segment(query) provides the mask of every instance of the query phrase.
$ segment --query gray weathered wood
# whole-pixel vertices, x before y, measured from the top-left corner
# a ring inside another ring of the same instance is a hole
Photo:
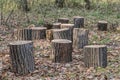
[[[76,16],[74,18],[74,27],[77,28],[83,28],[84,26],[84,17]]]
[[[103,31],[107,31],[108,22],[106,21],[98,21],[98,25],[96,26],[98,26],[98,30]]]
[[[107,49],[106,45],[87,45],[89,46],[85,46],[83,51],[84,53],[84,58],[85,66],[88,67],[95,67],[96,68],[97,67],[101,67],[105,68],[107,65]]]
[[[69,19],[67,18],[59,18],[58,21],[60,23],[69,23]]]
[[[34,59],[33,50],[33,42],[31,41],[15,41],[10,43],[9,42],[10,54],[12,67],[12,71],[16,74],[16,73],[20,75],[25,75],[34,71],[35,70],[34,66],[35,67]]]
[[[32,40],[35,40],[46,39],[46,29],[48,28],[44,27],[35,27],[31,28],[32,30]]]
[[[79,28],[74,28],[73,33],[73,47],[74,49],[78,49],[82,48],[86,45],[88,45],[88,40],[89,40],[88,36],[89,32],[87,29]]]
[[[53,39],[66,39],[71,40],[70,29],[69,28],[66,28],[62,29],[57,29],[53,30]]]
[[[52,41],[52,50],[53,54],[52,52],[53,56],[53,60],[54,62],[65,63],[73,61],[72,60],[72,41],[64,39],[55,39],[53,40]]]
[[[73,32],[74,24],[61,24],[60,28],[61,26],[61,30],[63,28],[69,28],[70,30],[71,41],[73,41]]]

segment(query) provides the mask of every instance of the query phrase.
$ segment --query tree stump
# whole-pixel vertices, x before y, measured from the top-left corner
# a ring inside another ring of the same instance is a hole
[[[84,26],[84,17],[75,16],[74,19],[74,27],[77,28],[83,28]]]
[[[50,30],[46,30],[46,39],[51,41],[52,39],[53,41],[53,29],[48,29]]]
[[[73,33],[73,47],[74,49],[78,49],[82,48],[86,45],[88,45],[88,39],[89,41],[88,37],[89,31],[86,29],[78,28],[74,28]]]
[[[53,56],[53,60],[54,62],[65,63],[73,61],[72,60],[72,41],[64,39],[55,39],[53,40],[52,41],[52,50],[53,54],[52,52]]]
[[[11,59],[12,67],[13,72],[19,74],[19,75],[23,75],[33,72],[34,70],[35,65],[34,62],[33,47],[33,42],[31,41],[13,41],[15,42],[11,42],[9,45],[10,51],[10,55]]]
[[[60,23],[69,23],[69,19],[67,18],[59,18],[58,21]]]
[[[62,29],[57,29],[53,30],[53,39],[66,39],[71,40],[70,29],[66,28]]]
[[[35,27],[31,28],[32,30],[32,40],[35,40],[46,39],[46,29],[48,28],[44,27]]]
[[[53,23],[52,29],[60,29],[60,27],[61,23]]]
[[[98,26],[98,30],[103,31],[107,31],[107,27],[108,23],[107,21],[98,21],[98,25],[96,26]]]
[[[26,28],[24,29],[18,29],[17,32],[15,32],[17,36],[16,36],[18,40],[32,40],[32,29]]]
[[[61,24],[61,26],[59,27],[64,28],[69,28],[70,30],[70,34],[72,42],[73,40],[73,32],[74,24]]]
[[[106,45],[87,45],[89,46],[85,46],[84,49],[84,58],[85,66],[88,67],[101,67],[105,68],[107,65],[107,49]]]

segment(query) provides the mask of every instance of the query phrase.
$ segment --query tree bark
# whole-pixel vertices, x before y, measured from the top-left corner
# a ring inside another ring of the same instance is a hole
[[[60,28],[61,26],[61,30],[63,28],[69,28],[70,32],[71,39],[73,42],[73,32],[74,24],[61,24]]]
[[[52,41],[52,52],[54,53],[52,53],[54,57],[53,60],[54,62],[65,63],[73,61],[72,60],[72,41],[64,39],[55,39],[53,40]]]
[[[86,45],[88,45],[88,39],[89,41],[88,37],[89,31],[86,29],[78,28],[74,28],[73,33],[73,47],[74,49],[78,49],[82,48]]]
[[[69,19],[67,18],[59,18],[58,21],[58,23],[69,23]]]
[[[104,69],[107,65],[107,49],[106,45],[89,45],[84,47],[84,52],[83,50],[84,54],[84,58],[85,66],[88,67],[96,67],[94,68],[99,67],[103,67]]]
[[[34,62],[33,47],[33,42],[31,41],[14,41],[16,42],[11,42],[9,45],[10,51],[10,55],[11,59],[12,67],[13,72],[19,74],[19,75],[23,75],[33,72],[34,70],[35,65]]]
[[[71,40],[70,30],[67,28],[63,28],[65,29],[57,29],[53,30],[53,39],[66,39]]]
[[[103,31],[107,31],[107,27],[108,25],[107,21],[99,21],[98,24],[98,30]]]
[[[31,28],[32,30],[32,40],[35,40],[46,39],[46,29],[48,28],[44,27],[35,27]]]
[[[84,26],[84,17],[75,16],[74,19],[74,27],[77,28],[83,28]]]

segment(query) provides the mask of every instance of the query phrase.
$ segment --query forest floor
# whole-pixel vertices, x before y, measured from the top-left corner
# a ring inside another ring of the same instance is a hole
[[[56,8],[56,7],[52,5],[46,6],[46,4],[44,5],[40,5],[35,3],[35,8],[33,7],[34,9],[27,13],[22,12],[18,10],[14,10],[12,14],[11,14],[12,9],[8,6],[8,9],[10,9],[7,13],[6,11],[2,14],[6,14],[2,17],[5,18],[4,21],[7,26],[0,25],[0,80],[120,80],[120,18],[119,5],[113,4],[109,4],[107,7],[104,3],[103,5],[99,4],[95,4],[91,10],[86,10],[82,8],[78,7],[70,8],[64,7],[66,8]],[[83,60],[83,51],[82,49],[78,50],[74,50],[72,54],[73,61],[69,63],[64,64],[60,63],[53,63],[52,60],[51,53],[52,55],[52,50],[50,41],[46,40],[33,41],[34,43],[35,68],[34,72],[28,75],[22,76],[15,75],[11,70],[10,58],[9,51],[9,47],[7,46],[10,42],[14,40],[13,35],[14,29],[22,28],[27,26],[31,24],[35,24],[35,26],[40,26],[47,23],[52,23],[56,22],[58,18],[62,17],[66,17],[70,19],[70,23],[73,23],[73,16],[81,16],[85,17],[85,28],[90,30],[89,31],[89,44],[102,44],[107,45],[108,50],[107,55],[107,63],[108,63],[106,68],[101,68],[99,67],[95,69],[93,67],[89,68],[85,68],[85,66]],[[107,20],[108,22],[108,31],[98,31],[96,25],[96,23],[100,20]]]
[[[50,56],[52,52],[51,44],[50,41],[44,40],[34,41],[34,45],[35,67],[35,71],[32,73],[28,75],[22,76],[15,75],[11,70],[11,66],[10,61],[11,61],[9,55],[9,49],[7,45],[9,44],[9,42],[13,41],[12,35],[12,31],[8,30],[7,28],[3,30],[3,26],[1,26],[1,31],[4,32],[1,34],[0,51],[0,59],[2,63],[2,67],[0,67],[2,72],[1,75],[2,80],[120,80],[120,42],[120,35],[118,32],[102,31],[98,31],[96,27],[94,26],[90,29],[89,30],[89,44],[106,44],[108,49],[107,56],[108,54],[107,58],[108,66],[105,68],[101,68],[99,67],[95,69],[93,67],[89,68],[85,68],[83,60],[83,56],[82,49],[78,50],[74,50],[72,54],[73,58],[73,61],[69,63],[64,64],[60,63],[53,63],[52,61],[52,57]],[[2,34],[5,33],[8,33],[6,34]]]

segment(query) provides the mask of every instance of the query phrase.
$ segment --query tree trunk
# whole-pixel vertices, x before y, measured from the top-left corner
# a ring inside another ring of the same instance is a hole
[[[59,18],[58,21],[58,23],[69,23],[69,19],[67,18]]]
[[[53,59],[54,62],[65,63],[73,61],[72,60],[72,42],[70,40],[62,39],[56,39],[52,40],[52,50],[54,58]]]
[[[78,28],[74,28],[73,33],[73,47],[74,49],[78,49],[82,48],[86,45],[88,45],[88,39],[89,41],[88,37],[89,31],[86,29]]]
[[[46,29],[48,28],[44,27],[35,27],[31,28],[32,30],[32,40],[35,40],[46,39]]]
[[[60,29],[60,27],[61,23],[53,23],[52,29]]]
[[[75,16],[74,19],[74,27],[77,28],[83,28],[84,26],[84,17]]]
[[[33,47],[33,42],[31,41],[14,41],[16,42],[11,42],[9,45],[10,51],[10,55],[12,64],[12,68],[13,72],[19,74],[19,75],[23,75],[33,72],[34,70],[35,65],[34,62]]]
[[[101,67],[105,68],[107,65],[107,49],[106,45],[87,45],[89,46],[85,46],[84,49],[84,58],[85,66],[88,67]]]
[[[107,25],[108,25],[107,21],[99,21],[98,24],[98,30],[103,31],[107,31]]]
[[[55,4],[58,5],[56,6],[62,8],[65,3],[65,0],[55,0]]]
[[[90,3],[91,5],[90,0],[84,0],[86,4],[85,7],[86,9],[90,9]]]
[[[71,39],[73,42],[73,32],[74,24],[61,24],[61,26],[59,27],[64,28],[69,28],[70,32]]]
[[[63,28],[65,29],[57,29],[53,30],[53,39],[66,39],[71,40],[70,30],[67,28]]]

